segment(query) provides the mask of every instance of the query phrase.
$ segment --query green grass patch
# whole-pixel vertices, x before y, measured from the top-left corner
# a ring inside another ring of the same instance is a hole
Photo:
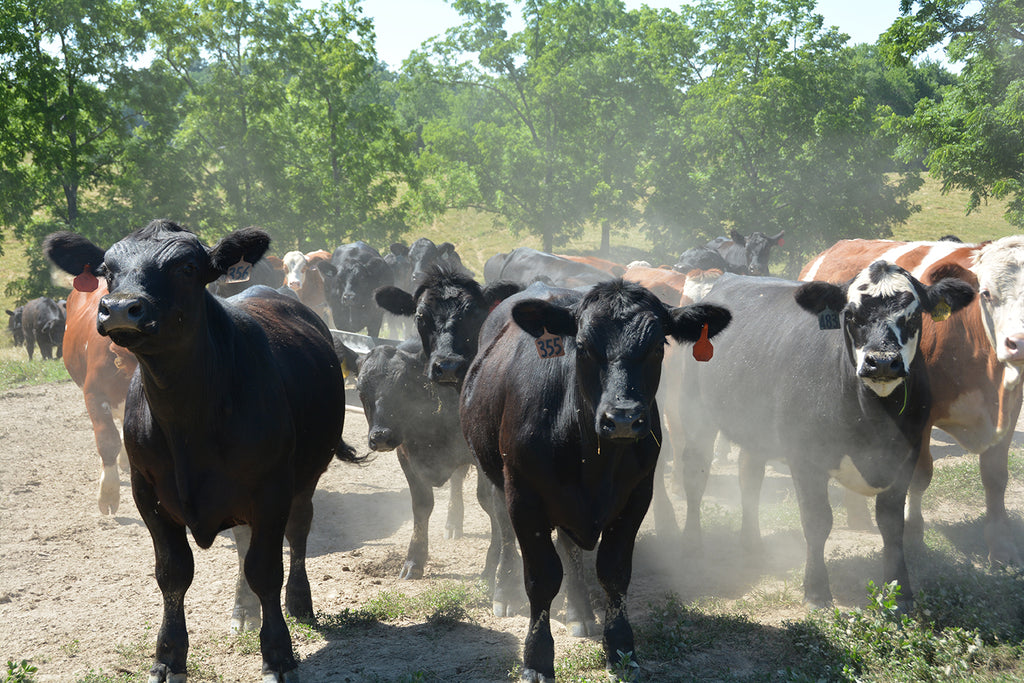
[[[25,359],[11,359],[6,356],[10,355],[6,353],[0,356],[0,391],[25,386],[43,384],[71,379],[62,361],[58,359],[44,360],[37,359],[32,361]],[[18,349],[24,357],[24,349]]]
[[[471,620],[471,609],[484,609],[491,603],[484,583],[443,582],[414,597],[396,590],[383,590],[360,607],[333,614],[318,613],[316,630],[322,633],[334,633],[348,629],[371,626],[383,622],[393,622],[403,620],[422,620],[436,626],[448,626]]]

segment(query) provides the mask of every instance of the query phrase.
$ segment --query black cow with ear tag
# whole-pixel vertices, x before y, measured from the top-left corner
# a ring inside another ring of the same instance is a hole
[[[359,458],[342,440],[345,384],[329,330],[312,309],[265,286],[253,286],[226,300],[208,293],[206,285],[232,269],[237,274],[261,258],[271,241],[265,232],[251,228],[233,232],[209,249],[195,234],[168,220],[155,220],[105,250],[70,232],[53,233],[43,245],[49,259],[76,277],[76,286],[96,288],[92,273],[106,279],[108,292],[100,301],[97,322],[99,332],[132,352],[139,361],[125,404],[124,437],[136,505],[151,534],[156,556],[156,577],[165,604],[150,681],[184,681],[188,646],[183,598],[193,578],[193,556],[185,533],[188,528],[199,547],[209,548],[218,532],[234,527],[240,563],[233,622],[238,629],[259,625],[264,681],[295,680],[297,664],[279,600],[283,581],[282,543],[287,537],[291,556],[285,599],[287,609],[295,618],[312,621],[314,614],[305,564],[306,542],[313,514],[312,498],[317,481],[334,456],[352,462]]]

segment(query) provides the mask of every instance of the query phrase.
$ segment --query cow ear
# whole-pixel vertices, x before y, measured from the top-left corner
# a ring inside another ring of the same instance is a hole
[[[671,322],[668,332],[677,342],[696,342],[701,336],[705,323],[708,327],[708,337],[712,338],[726,328],[731,321],[731,313],[725,308],[714,305],[701,303],[669,309],[669,315]]]
[[[53,232],[44,239],[43,248],[45,256],[61,269],[70,274],[76,276],[82,273],[86,265],[90,266],[91,272],[98,273],[103,262],[105,251],[94,244],[84,237],[68,231]]]
[[[322,259],[316,265],[316,269],[323,275],[327,277],[333,277],[337,275],[337,269],[335,265],[328,260]]]
[[[416,308],[415,300],[411,294],[395,286],[389,285],[377,288],[374,292],[374,299],[378,306],[386,311],[395,315],[406,316],[410,316],[414,315]]]
[[[577,329],[575,317],[570,310],[539,299],[526,299],[515,304],[512,309],[512,318],[524,331],[534,337],[541,337],[546,330],[554,335],[563,336],[575,336]]]
[[[265,254],[270,244],[270,236],[263,230],[253,227],[249,227],[234,231],[220,240],[209,252],[211,271],[207,276],[209,283],[224,274],[233,266],[243,260],[250,264],[256,263]]]
[[[506,281],[496,281],[486,286],[483,290],[483,296],[489,308],[493,309],[498,303],[515,294],[522,291],[522,286],[517,283]]]
[[[389,248],[390,252],[396,256],[403,257],[408,256],[409,252],[409,247],[403,243],[392,243]]]
[[[817,315],[828,309],[838,312],[844,309],[847,303],[847,297],[846,293],[848,286],[842,286],[820,281],[812,281],[799,286],[794,293],[794,298],[799,306],[810,313]]]
[[[979,287],[979,281],[977,277],[974,273],[960,265],[955,263],[944,263],[939,264],[928,270],[920,280],[924,284],[929,285],[934,284],[945,278],[956,278],[964,281],[971,285],[976,291]]]
[[[348,378],[351,375],[358,376],[358,370],[365,354],[361,354],[346,346],[340,339],[332,337],[335,353],[339,361],[344,378]]]
[[[943,316],[953,313],[967,306],[974,300],[975,292],[972,286],[959,278],[952,277],[941,280],[927,288],[927,294],[925,305],[929,313],[935,313],[938,320],[943,318],[938,317],[939,310],[948,305],[949,311],[942,311]]]
[[[745,246],[746,238],[739,231],[735,229],[731,229],[729,234],[730,238],[736,245],[741,246]]]
[[[455,247],[453,243],[449,242],[442,242],[438,247],[439,254],[443,257],[448,257],[455,251]]]

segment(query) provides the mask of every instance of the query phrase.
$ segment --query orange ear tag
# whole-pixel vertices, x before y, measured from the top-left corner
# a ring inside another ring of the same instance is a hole
[[[562,337],[549,332],[545,329],[544,333],[539,337],[535,339],[535,343],[539,357],[545,359],[564,356],[565,354]]]
[[[709,326],[705,322],[699,339],[695,342],[692,350],[693,356],[698,362],[708,362],[713,356],[714,350],[712,344],[709,339]]]
[[[76,276],[73,281],[73,286],[75,290],[85,293],[91,292],[96,290],[98,286],[98,280],[96,276],[91,273],[90,264],[84,264],[83,272]]]
[[[243,259],[236,264],[228,268],[225,281],[230,284],[237,283],[246,282],[250,279],[251,275],[252,264]]]

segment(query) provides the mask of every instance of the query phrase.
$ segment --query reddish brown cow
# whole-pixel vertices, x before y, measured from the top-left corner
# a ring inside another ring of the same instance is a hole
[[[871,262],[882,258],[902,266],[927,285],[953,273],[979,289],[977,300],[938,326],[925,316],[920,347],[926,361],[935,401],[925,428],[925,437],[935,425],[951,434],[966,450],[980,454],[979,464],[986,497],[985,534],[992,564],[1021,564],[1021,556],[1013,541],[1004,500],[1008,477],[1007,456],[1022,404],[1021,372],[1024,368],[1024,237],[1012,236],[989,243],[974,245],[945,242],[898,242],[879,240],[843,240],[813,259],[799,275],[802,280],[846,281]],[[922,496],[932,477],[932,461],[928,437],[924,438],[908,501],[906,532],[919,541],[923,538]]]
[[[567,259],[593,267],[608,273],[616,277],[623,277],[626,271],[625,267],[617,263],[608,260],[590,256],[581,256],[559,255],[562,258]]]
[[[282,260],[284,272],[284,285],[295,291],[301,302],[311,308],[327,322],[331,324],[330,311],[325,298],[324,279],[317,267],[321,262],[329,262],[331,258],[331,253],[324,250],[316,250],[304,254],[298,251],[287,252]]]
[[[106,287],[101,284],[95,291],[87,293],[72,289],[67,298],[67,322],[63,342],[63,361],[71,377],[83,391],[87,411],[92,424],[96,445],[102,461],[102,470],[98,500],[100,513],[113,515],[119,507],[120,484],[117,466],[119,454],[126,465],[120,430],[114,422],[114,412],[122,411],[130,380],[138,363],[132,353],[101,336],[97,331],[96,320],[100,298],[108,293]]]

